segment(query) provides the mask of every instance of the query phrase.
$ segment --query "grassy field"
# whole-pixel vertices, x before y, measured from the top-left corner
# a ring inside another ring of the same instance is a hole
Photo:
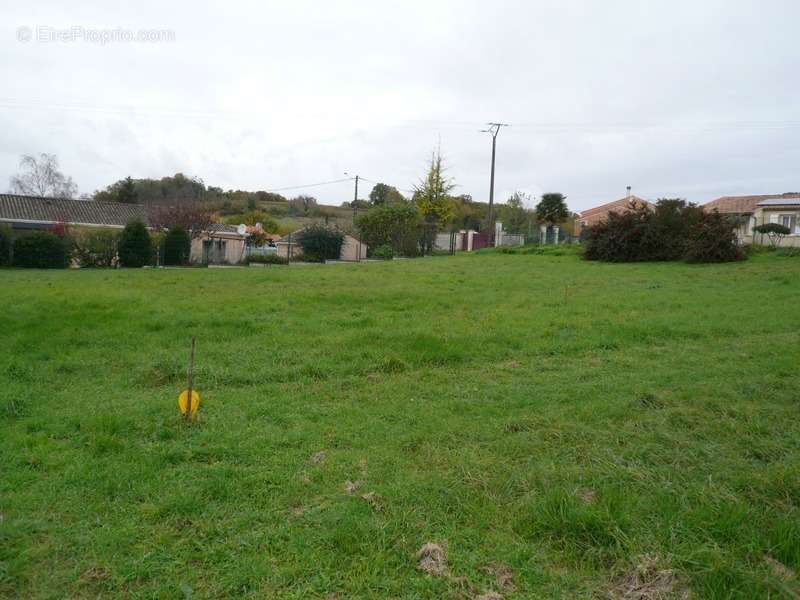
[[[616,598],[637,585],[653,598],[656,590],[700,598],[798,598],[800,554],[800,259],[759,256],[744,263],[717,265],[586,263],[573,256],[484,254],[353,265],[272,267],[257,269],[0,271],[0,596],[15,598],[223,598],[475,598],[491,590],[507,598]],[[177,416],[176,395],[183,388],[190,336],[197,336],[196,385],[204,398],[198,423],[186,427]],[[442,546],[448,567],[438,578],[419,570],[416,553],[428,541]]]

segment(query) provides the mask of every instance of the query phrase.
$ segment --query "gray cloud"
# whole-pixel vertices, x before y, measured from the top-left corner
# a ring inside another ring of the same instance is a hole
[[[643,197],[682,196],[700,202],[725,194],[797,191],[800,123],[797,77],[800,55],[794,24],[800,16],[800,5],[792,1],[585,1],[562,2],[226,2],[209,8],[188,2],[142,2],[125,9],[102,2],[83,2],[76,6],[44,1],[0,8],[0,74],[8,84],[0,96],[0,187],[15,173],[20,153],[56,152],[65,171],[88,193],[122,177],[156,177],[182,171],[224,188],[268,189],[340,178],[344,170],[408,189],[422,176],[430,151],[440,143],[460,192],[487,199],[490,139],[479,131],[488,119],[512,123],[499,137],[497,191],[501,200],[514,190],[564,192],[575,210],[622,196],[628,183]],[[163,29],[175,31],[175,41],[158,43],[18,42],[18,26],[68,28],[78,25],[88,29]],[[312,188],[322,202],[337,203],[350,199],[351,185]]]

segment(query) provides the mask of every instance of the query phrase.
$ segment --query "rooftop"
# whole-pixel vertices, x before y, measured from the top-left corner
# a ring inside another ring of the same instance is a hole
[[[148,207],[144,205],[86,200],[64,199],[8,194],[0,194],[0,222],[16,222],[46,225],[60,223],[72,225],[80,225],[121,228],[135,218],[148,223]],[[215,233],[237,234],[237,227],[215,222],[210,229]]]
[[[5,194],[0,194],[0,221],[11,221],[46,224],[65,223],[79,225],[87,225],[117,227],[123,227],[132,219],[148,220],[146,206],[136,204],[114,203],[89,200],[75,200]]]
[[[800,206],[800,196],[795,198],[777,199],[769,199],[758,202],[757,206]]]
[[[636,204],[649,205],[653,206],[650,202],[635,195],[629,195],[611,202],[587,209],[580,213],[580,217],[583,218],[590,216],[597,213],[603,213],[618,209],[625,208],[632,202]]]
[[[721,213],[736,213],[741,214],[754,212],[759,205],[765,201],[778,201],[777,204],[783,205],[788,200],[800,198],[800,193],[794,192],[793,193],[740,196],[724,196],[711,201],[703,205],[703,208],[707,210],[717,210]]]

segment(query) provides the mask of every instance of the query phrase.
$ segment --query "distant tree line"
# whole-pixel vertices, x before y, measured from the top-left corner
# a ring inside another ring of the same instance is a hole
[[[456,184],[447,174],[442,155],[436,150],[431,155],[427,171],[407,197],[394,186],[381,182],[374,185],[367,198],[342,203],[341,207],[321,206],[315,197],[303,194],[288,198],[278,193],[266,191],[223,190],[219,187],[207,186],[202,179],[179,173],[159,178],[123,178],[95,192],[91,197],[96,201],[143,204],[149,207],[148,221],[165,231],[178,226],[191,235],[206,229],[211,222],[221,220],[233,224],[262,224],[264,231],[285,233],[297,224],[290,221],[292,217],[324,221],[326,225],[333,219],[332,226],[341,226],[342,208],[353,208],[353,225],[360,235],[382,241],[370,247],[388,246],[398,253],[427,252],[431,250],[437,232],[466,229],[483,230],[490,228],[487,203],[475,201],[469,194],[455,194]],[[60,172],[55,155],[22,156],[20,174],[11,179],[11,191],[22,194],[72,198],[77,194],[77,187],[71,178]],[[535,210],[531,208],[531,196],[516,191],[506,202],[497,207],[496,216],[510,233],[530,233],[535,222],[570,222],[563,195],[547,193]],[[375,209],[387,209],[369,216]]]

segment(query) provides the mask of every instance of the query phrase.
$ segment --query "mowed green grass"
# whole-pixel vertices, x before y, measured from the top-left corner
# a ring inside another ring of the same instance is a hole
[[[507,598],[592,598],[611,590],[647,554],[672,571],[696,598],[794,598],[800,589],[800,473],[800,259],[760,256],[743,263],[718,265],[587,263],[573,256],[486,254],[354,265],[272,267],[259,269],[0,271],[0,595],[10,598],[226,598],[471,598],[492,589]],[[203,396],[199,422],[186,427],[176,413],[192,335],[197,337],[196,386]],[[416,569],[415,552],[427,541],[444,546],[450,566],[446,577],[434,578]],[[513,587],[496,582],[497,569],[513,572]],[[345,491],[346,481],[362,482],[355,494]]]

